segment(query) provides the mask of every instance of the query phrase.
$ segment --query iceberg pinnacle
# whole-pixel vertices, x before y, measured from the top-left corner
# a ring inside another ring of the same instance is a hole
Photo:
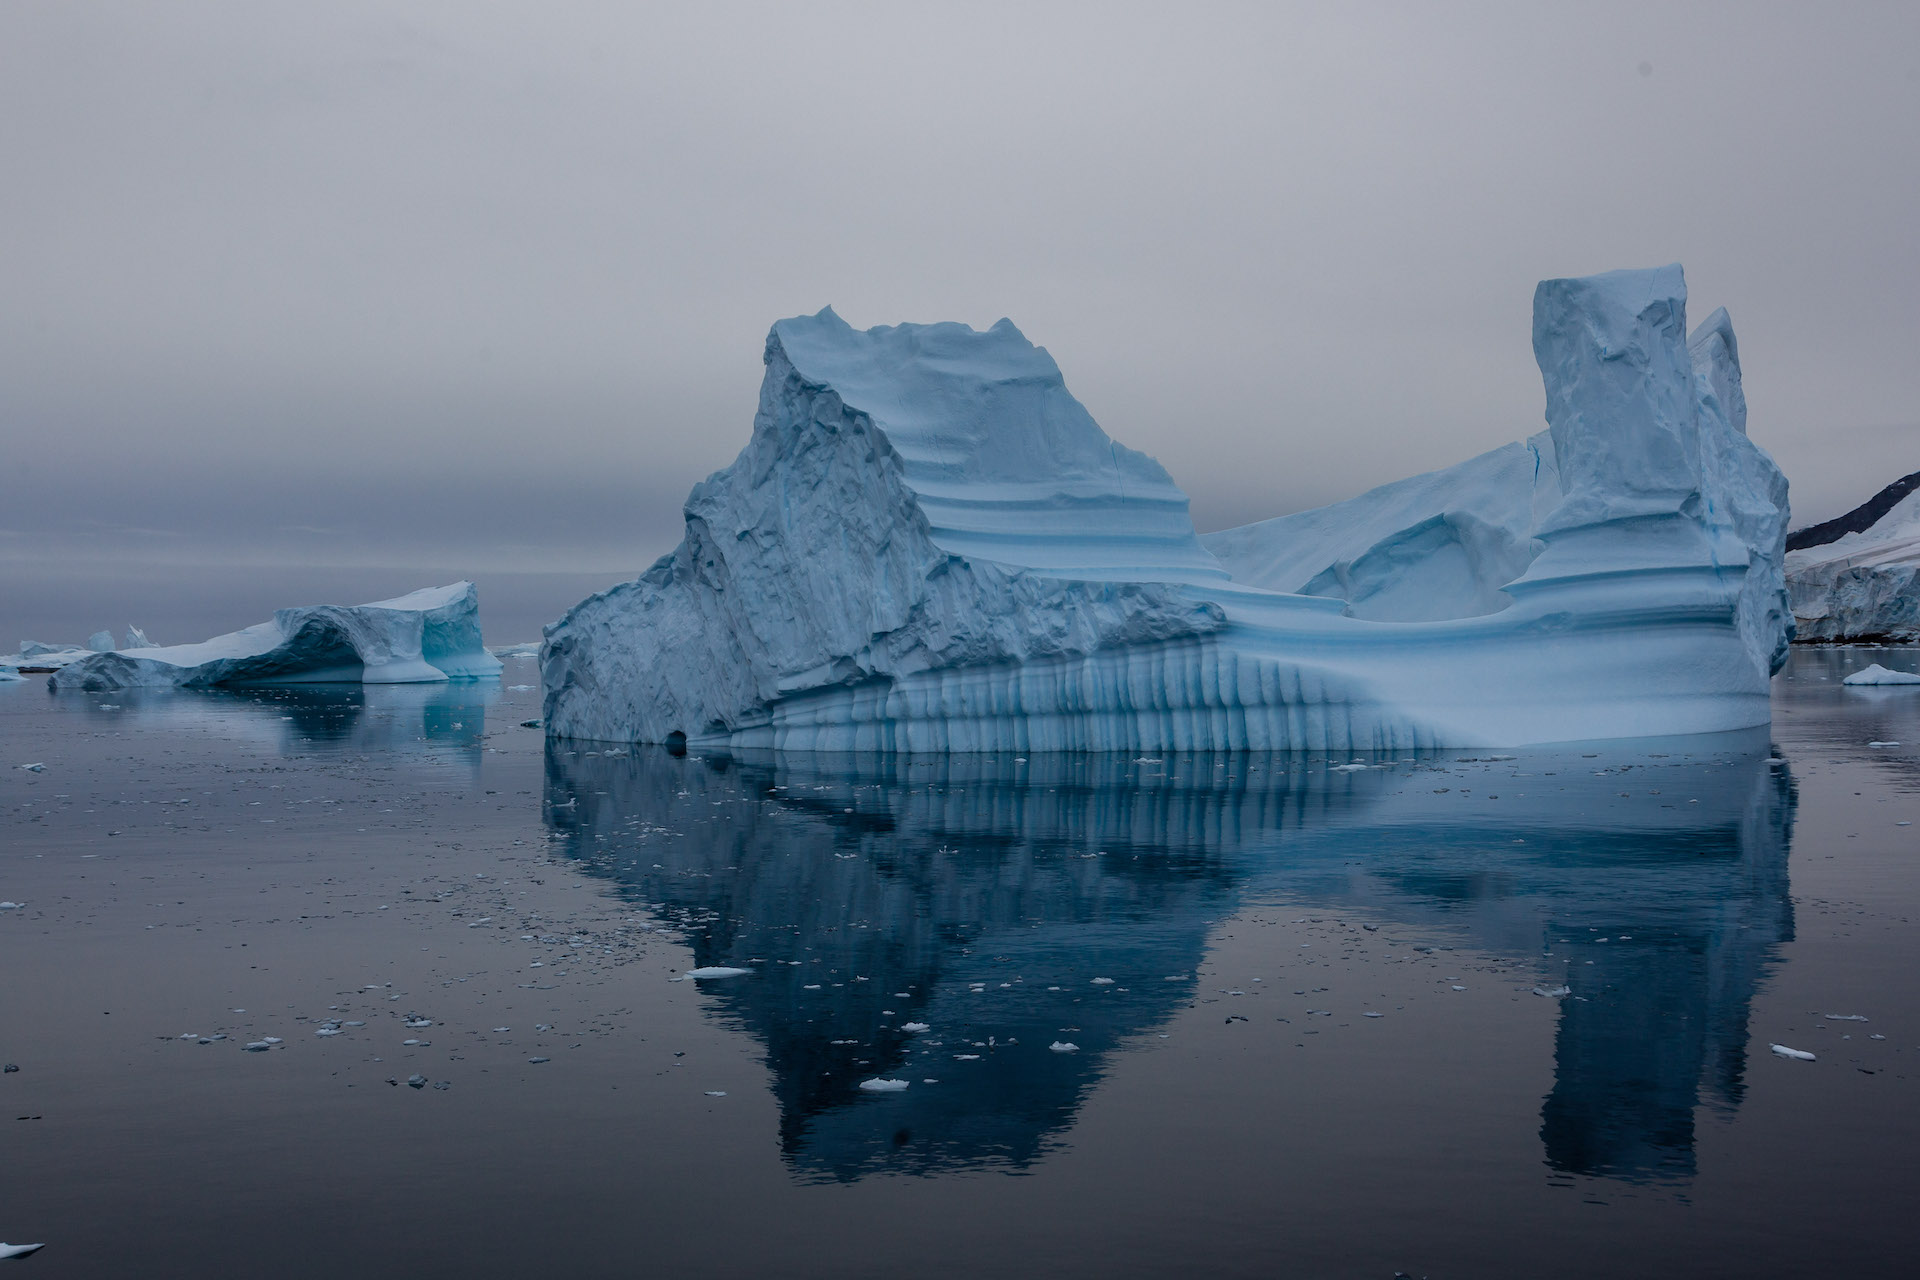
[[[1053,359],[1005,320],[982,332],[955,323],[854,330],[830,310],[773,325],[752,437],[736,461],[692,490],[682,543],[638,579],[584,601],[547,630],[542,656],[548,732],[561,737],[747,748],[916,750],[1407,749],[1711,731],[1766,723],[1768,681],[1791,635],[1780,568],[1786,516],[1785,479],[1744,433],[1745,405],[1730,321],[1719,311],[1687,340],[1684,279],[1678,266],[1543,283],[1535,297],[1534,342],[1546,389],[1547,431],[1449,469],[1389,485],[1338,505],[1199,538],[1182,492],[1158,463],[1111,440],[1069,392]]]

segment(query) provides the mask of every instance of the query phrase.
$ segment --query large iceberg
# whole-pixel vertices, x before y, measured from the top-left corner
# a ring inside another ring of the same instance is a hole
[[[475,587],[468,581],[357,606],[307,606],[277,610],[272,620],[197,644],[127,649],[91,655],[63,666],[48,679],[50,688],[98,691],[139,687],[201,688],[249,684],[352,682],[371,684],[418,683],[497,676],[503,665],[482,646]]]
[[[548,732],[562,737],[749,748],[971,751],[1219,749],[1396,750],[1717,731],[1767,723],[1769,683],[1791,636],[1781,569],[1787,485],[1769,458],[1746,438],[1737,349],[1724,311],[1686,339],[1684,276],[1677,266],[1542,283],[1535,295],[1534,348],[1546,383],[1548,431],[1444,471],[1387,486],[1340,505],[1199,538],[1182,492],[1156,461],[1111,441],[1067,390],[1054,360],[1004,320],[982,333],[956,323],[854,330],[830,310],[773,325],[753,437],[736,462],[692,490],[683,543],[636,580],[585,600],[547,630],[542,659]]]
[[[1799,638],[1805,641],[1860,641],[1911,642],[1920,639],[1920,471],[1893,482],[1861,506],[1837,518],[1794,533],[1787,543],[1786,574]]]

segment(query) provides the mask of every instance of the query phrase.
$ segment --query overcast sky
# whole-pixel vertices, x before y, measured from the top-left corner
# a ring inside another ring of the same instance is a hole
[[[1725,304],[1740,336],[1753,434],[1790,474],[1797,524],[1836,514],[1920,461],[1920,5],[1805,5],[874,5],[95,4],[10,0],[0,7],[0,556],[100,556],[635,571],[676,541],[685,491],[747,441],[769,323],[830,304],[855,325],[1010,317],[1057,358],[1070,386],[1114,437],[1157,456],[1189,492],[1202,530],[1312,506],[1530,434],[1543,424],[1529,310],[1538,278],[1682,261],[1695,322]]]

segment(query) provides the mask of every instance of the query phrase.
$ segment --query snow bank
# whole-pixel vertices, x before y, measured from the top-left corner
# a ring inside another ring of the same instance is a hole
[[[1796,536],[1796,549],[1787,555],[1786,572],[1799,639],[1807,641],[1867,641],[1910,642],[1920,640],[1920,490],[1914,486],[1920,475],[1911,475],[1894,482],[1859,509],[1802,533],[1817,536],[1821,529],[1839,534],[1829,541],[1814,544],[1809,537]]]
[[[91,655],[66,665],[49,677],[50,688],[98,691],[134,687],[203,687],[255,683],[312,683],[317,682],[416,683],[497,676],[502,666],[482,646],[474,584],[463,582],[359,606],[308,606],[278,610],[270,621],[197,644],[133,649]]]
[[[1523,443],[1317,511],[1197,538],[1182,493],[1156,461],[1112,442],[1070,394],[1053,360],[1005,320],[983,332],[952,324],[853,330],[830,311],[774,325],[753,437],[735,463],[695,488],[686,505],[686,540],[639,579],[583,601],[548,630],[542,656],[548,732],[562,737],[743,747],[910,750],[1408,749],[1712,731],[1767,723],[1767,678],[1784,658],[1789,631],[1781,567],[1786,481],[1745,435],[1738,355],[1724,311],[1685,338],[1683,275],[1671,267],[1543,283],[1535,296],[1534,346],[1547,389],[1549,430]]]

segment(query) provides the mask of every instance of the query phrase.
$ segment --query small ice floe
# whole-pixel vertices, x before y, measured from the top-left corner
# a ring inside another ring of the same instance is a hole
[[[1920,675],[1890,670],[1876,663],[1844,677],[1842,681],[1843,685],[1856,686],[1879,685],[1920,685]]]
[[[1338,772],[1347,773],[1366,770],[1369,766],[1359,763],[1352,763],[1341,765],[1333,766],[1331,771]]]
[[[981,1055],[975,1054],[955,1054],[953,1056],[956,1061],[974,1061],[979,1059]]]
[[[1867,743],[1870,748],[1883,748],[1898,747],[1902,745],[1899,741],[1886,741],[1874,740]]]
[[[1828,1013],[1823,1016],[1828,1020],[1854,1022],[1866,1022],[1870,1019],[1866,1015],[1852,1014],[1840,1014]]]
[[[536,688],[536,686],[524,684],[506,686],[509,691],[530,691]]]
[[[916,1034],[925,1032],[930,1030],[930,1024],[919,1022],[909,1022],[902,1025],[900,1029],[904,1032]]]
[[[44,1248],[44,1243],[40,1243],[16,1245],[0,1243],[0,1260],[7,1260],[25,1258]]]
[[[404,1025],[412,1029],[421,1029],[433,1026],[432,1020],[414,1015],[404,1020]]]
[[[1079,1051],[1079,1046],[1071,1042],[1059,1041],[1054,1041],[1049,1046],[1050,1051],[1057,1053],[1074,1053]]]
[[[1561,998],[1571,994],[1571,988],[1564,985],[1550,987],[1542,985],[1532,988],[1533,993],[1537,996],[1548,998]]]
[[[528,1060],[529,1064],[542,1064],[547,1063],[551,1060],[547,1057],[533,1057]]]
[[[43,772],[47,766],[42,762],[35,762],[20,765],[19,767],[24,770],[36,772]],[[37,1248],[40,1246],[33,1246]]]
[[[1381,1012],[1368,1011],[1363,1012],[1363,1016],[1369,1018],[1380,1018],[1384,1016]]]
[[[0,910],[15,910],[22,909],[26,904],[12,901],[0,901]]]
[[[860,1082],[859,1087],[862,1091],[875,1092],[896,1092],[906,1090],[909,1086],[909,1082],[903,1080],[879,1078],[877,1077]]]
[[[249,1052],[264,1052],[268,1050],[272,1047],[265,1039],[259,1041],[249,1042],[243,1046],[243,1050]]]
[[[672,980],[676,982],[690,980],[724,979],[747,975],[752,971],[744,968],[721,966],[706,966],[687,971]]]
[[[336,1026],[321,1026],[314,1031],[317,1036],[326,1037],[335,1036],[341,1034],[341,1028]]]
[[[500,1027],[496,1027],[491,1029],[493,1033],[505,1033],[510,1031],[510,1027],[502,1026]]]
[[[1451,985],[1451,990],[1456,991],[1464,991],[1467,989],[1464,985],[1456,984]]]
[[[1116,981],[1108,977],[1096,977],[1090,980],[1092,985],[1110,985]]]
[[[727,1092],[723,1090],[709,1090],[705,1092],[705,1096],[709,1097],[720,1098],[727,1096]]]
[[[1781,1044],[1771,1043],[1769,1047],[1775,1055],[1791,1059],[1811,1062],[1817,1060],[1814,1053],[1792,1048]]]
[[[423,1074],[416,1073],[409,1076],[406,1083],[411,1087],[415,1089],[423,1089],[427,1083],[427,1079]]]

